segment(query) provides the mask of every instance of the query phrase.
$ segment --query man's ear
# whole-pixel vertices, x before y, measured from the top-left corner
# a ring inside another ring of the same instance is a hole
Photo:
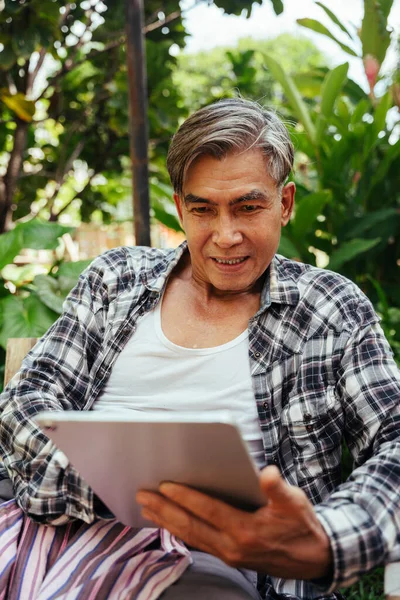
[[[180,223],[183,229],[182,206],[182,200],[180,196],[175,192],[174,191],[173,196],[174,202],[177,210]]]
[[[294,182],[289,182],[282,188],[281,203],[281,223],[282,227],[286,226],[290,219],[292,212],[293,212],[296,187]]]

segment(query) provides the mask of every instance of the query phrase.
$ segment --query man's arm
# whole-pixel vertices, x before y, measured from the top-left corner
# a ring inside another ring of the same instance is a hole
[[[0,398],[0,444],[4,464],[12,481],[17,502],[29,516],[41,522],[60,524],[73,517],[89,522],[94,519],[92,491],[68,462],[66,458],[39,429],[32,418],[41,410],[78,410],[83,408],[87,387],[90,383],[92,366],[99,351],[101,337],[104,330],[104,310],[101,281],[104,265],[99,258],[81,277],[78,283],[65,302],[63,314],[38,343],[24,361],[21,370],[12,380]]]
[[[334,561],[334,568],[331,589],[340,585],[350,585],[362,575],[380,564],[387,563],[400,559],[400,521],[399,500],[400,478],[400,374],[387,341],[378,323],[356,328],[349,339],[343,354],[338,374],[337,393],[340,399],[346,419],[345,434],[347,444],[353,456],[355,468],[348,481],[341,485],[326,501],[315,507],[319,519],[330,539]]]

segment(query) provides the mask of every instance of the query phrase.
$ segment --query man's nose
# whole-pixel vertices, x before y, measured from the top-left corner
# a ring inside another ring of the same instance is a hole
[[[234,245],[240,244],[243,240],[243,236],[239,229],[238,224],[232,218],[226,217],[221,217],[215,225],[212,239],[215,244],[222,248],[228,248]]]

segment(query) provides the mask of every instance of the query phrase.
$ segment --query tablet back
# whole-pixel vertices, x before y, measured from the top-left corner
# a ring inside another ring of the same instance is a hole
[[[43,430],[66,455],[70,461],[95,492],[122,523],[132,526],[150,526],[149,522],[143,519],[135,499],[136,492],[140,489],[157,490],[160,482],[168,480],[182,483],[215,496],[241,508],[252,510],[264,504],[265,500],[259,488],[257,471],[238,430],[234,425],[224,422],[192,422],[186,417],[173,416],[139,418],[124,414],[81,412],[60,412],[42,413],[35,418]]]

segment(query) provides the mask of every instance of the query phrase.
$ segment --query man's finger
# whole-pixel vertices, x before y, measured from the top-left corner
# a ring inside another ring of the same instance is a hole
[[[229,505],[224,502],[193,489],[182,485],[169,482],[163,482],[160,486],[160,492],[165,496],[201,519],[212,525],[217,529],[227,529],[231,524],[236,527],[240,526],[240,523],[247,514]]]
[[[217,554],[219,549],[221,549],[226,541],[226,535],[216,529],[210,524],[196,517],[188,512],[180,506],[166,498],[154,493],[139,492],[138,499],[147,501],[138,503],[143,504],[142,513],[144,517],[150,519],[157,525],[166,529],[172,534],[180,538],[189,545],[212,554]]]

